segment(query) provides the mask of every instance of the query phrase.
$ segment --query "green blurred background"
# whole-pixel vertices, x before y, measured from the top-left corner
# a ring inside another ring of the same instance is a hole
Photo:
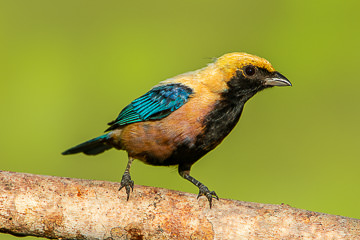
[[[120,181],[127,159],[126,152],[112,150],[95,157],[81,155],[61,156],[62,151],[83,141],[101,134],[109,121],[113,120],[124,106],[162,80],[179,74],[206,66],[214,58],[228,52],[243,51],[264,57],[293,83],[293,88],[275,88],[260,93],[248,102],[239,124],[218,148],[207,155],[193,166],[191,173],[221,197],[246,201],[276,204],[285,203],[297,208],[351,217],[360,218],[359,193],[360,93],[359,64],[360,20],[358,12],[360,6],[358,1],[145,1],[37,1],[21,1],[13,0],[0,2],[0,105],[1,109],[0,128],[1,170],[78,178]],[[190,183],[180,178],[175,167],[152,167],[137,161],[132,168],[132,177],[136,184],[153,186],[197,193],[197,189]],[[16,237],[0,234],[0,239],[13,239]]]

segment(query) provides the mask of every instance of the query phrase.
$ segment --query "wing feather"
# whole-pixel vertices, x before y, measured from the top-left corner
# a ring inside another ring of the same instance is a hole
[[[191,96],[189,96],[193,93],[192,89],[184,85],[178,83],[176,84],[168,84],[159,86],[152,89],[148,92],[142,96],[136,99],[123,109],[115,120],[109,123],[110,127],[106,131],[112,130],[118,127],[137,122],[153,120],[158,120],[163,118],[167,116],[179,108],[187,102]]]

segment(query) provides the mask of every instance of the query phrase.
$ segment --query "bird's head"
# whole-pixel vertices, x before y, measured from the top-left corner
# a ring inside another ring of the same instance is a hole
[[[234,53],[225,54],[216,60],[215,65],[225,76],[225,80],[228,87],[226,91],[230,98],[234,98],[234,100],[238,100],[241,98],[246,101],[257,92],[273,86],[291,86],[290,81],[284,76],[275,70],[267,60],[250,54],[234,52]]]

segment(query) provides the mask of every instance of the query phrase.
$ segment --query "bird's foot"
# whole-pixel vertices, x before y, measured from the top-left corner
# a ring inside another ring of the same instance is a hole
[[[212,199],[215,198],[218,200],[219,200],[219,198],[215,192],[216,191],[211,191],[203,184],[202,183],[199,187],[199,193],[197,197],[198,198],[203,195],[207,198],[209,202],[210,208],[212,207]]]
[[[135,181],[131,180],[131,176],[130,176],[129,172],[125,172],[122,177],[121,183],[120,183],[121,185],[119,189],[119,191],[124,187],[125,187],[127,196],[127,201],[129,200],[130,192],[130,188],[132,192],[134,187],[134,182]]]

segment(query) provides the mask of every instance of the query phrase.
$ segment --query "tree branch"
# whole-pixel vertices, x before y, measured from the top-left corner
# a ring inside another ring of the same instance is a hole
[[[245,202],[223,199],[214,202],[213,208],[209,209],[207,198],[196,200],[196,196],[192,194],[152,187],[136,186],[130,200],[126,201],[125,191],[118,191],[119,183],[66,178],[0,171],[0,232],[12,234],[18,236],[33,236],[49,238],[74,239],[105,239],[109,240],[126,239],[360,239],[360,220],[314,212],[293,208],[287,205],[275,205]]]

